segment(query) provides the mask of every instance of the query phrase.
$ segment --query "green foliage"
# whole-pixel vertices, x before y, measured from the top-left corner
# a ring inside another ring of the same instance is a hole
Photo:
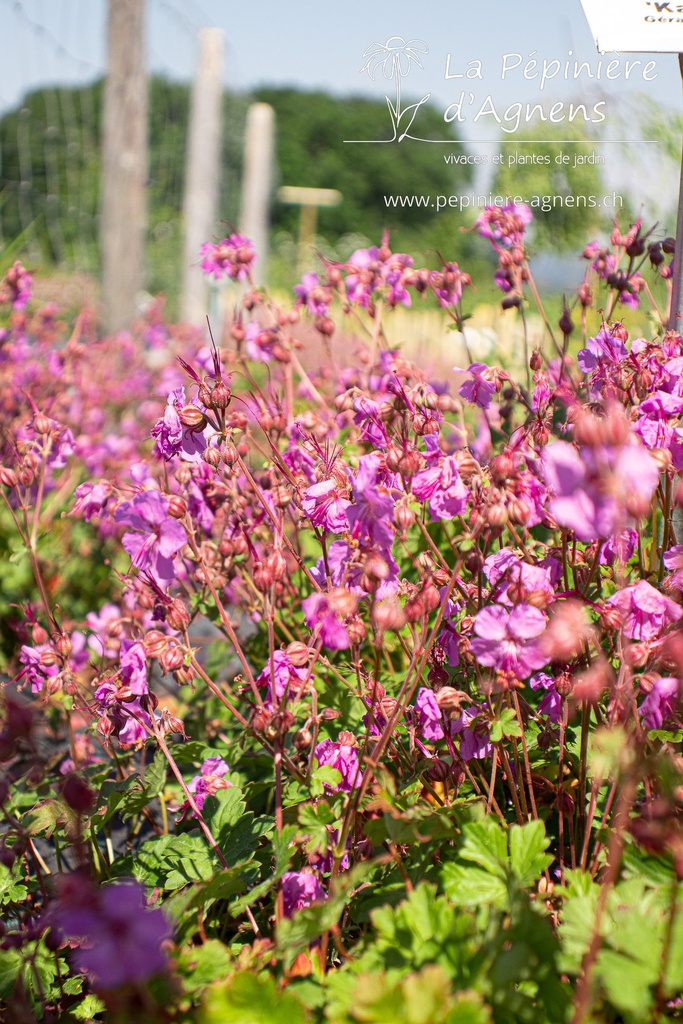
[[[258,976],[248,973],[240,973],[226,983],[208,989],[204,1005],[197,1019],[198,1024],[306,1024],[309,1018],[305,1008],[292,994],[278,991],[275,981],[267,975]]]
[[[345,139],[381,138],[390,125],[385,102],[264,87],[250,97],[225,92],[223,103],[220,212],[222,224],[236,224],[239,216],[244,133],[248,104],[256,100],[272,104],[276,115],[276,184],[336,188],[345,197],[338,207],[321,209],[317,230],[333,244],[341,235],[378,241],[384,228],[391,228],[402,246],[418,252],[443,247],[461,222],[451,214],[414,207],[387,208],[384,195],[456,194],[468,185],[471,173],[466,165],[448,165],[434,158],[433,147],[410,139],[396,145],[352,146]],[[98,234],[102,82],[80,88],[41,89],[25,97],[20,107],[0,118],[0,151],[4,154],[0,171],[0,239],[23,239],[43,261],[95,274],[99,272]],[[167,292],[174,307],[182,256],[182,212],[190,86],[152,76],[149,97],[149,158],[145,286],[151,293]],[[424,137],[457,140],[434,107],[420,108],[420,130]],[[272,226],[297,234],[299,209],[278,203],[273,196]]]
[[[350,232],[377,239],[385,228],[419,229],[422,238],[434,244],[431,231],[437,218],[432,211],[414,207],[390,209],[385,205],[384,195],[456,194],[468,184],[471,175],[466,165],[448,165],[434,158],[433,148],[421,142],[405,140],[399,144],[377,145],[347,145],[344,140],[382,139],[386,137],[390,124],[386,104],[357,97],[339,99],[320,92],[306,93],[291,89],[259,89],[254,97],[273,106],[278,124],[277,145],[278,184],[338,189],[345,199],[338,207],[323,208],[319,212],[319,232],[330,239]],[[424,138],[457,139],[436,109],[426,106],[420,110],[420,131]],[[298,212],[295,208],[280,206],[274,210],[275,225],[293,232],[297,230]]]
[[[460,859],[475,863],[477,867],[466,866],[456,862],[445,864],[443,871],[444,892],[459,906],[474,906],[479,904],[508,905],[512,887],[527,888],[533,886],[552,860],[552,855],[544,853],[549,844],[542,821],[534,821],[521,826],[514,825],[507,829],[490,820],[465,825],[463,829],[464,842],[459,852]]]
[[[594,196],[599,203],[605,190],[599,163],[579,162],[591,155],[592,149],[589,144],[568,144],[560,140],[572,139],[587,142],[586,126],[568,122],[560,127],[540,122],[528,128],[520,128],[508,145],[503,148],[504,162],[499,166],[492,185],[493,194],[518,195],[528,202],[533,197],[547,197],[552,208],[544,210],[541,206],[533,206],[534,219],[533,242],[537,249],[570,249],[583,245],[604,221],[606,210],[584,204],[585,197]],[[522,140],[539,139],[558,140],[524,145]],[[562,154],[569,156],[569,162],[563,162]],[[563,199],[568,198],[571,205],[564,205]],[[514,162],[517,155],[522,162]],[[583,197],[578,204],[575,197]]]
[[[669,871],[668,882],[652,886],[643,875],[621,881],[609,895],[598,924],[599,885],[580,872],[570,873],[560,929],[561,953],[560,966],[570,975],[578,975],[595,931],[599,930],[601,942],[595,964],[595,977],[603,1001],[622,1015],[627,1024],[634,1024],[648,1018],[656,1003],[659,988],[666,999],[677,997],[683,992],[683,888]]]

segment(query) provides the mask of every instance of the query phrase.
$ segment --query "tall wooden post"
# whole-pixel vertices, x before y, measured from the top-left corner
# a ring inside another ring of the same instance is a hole
[[[676,245],[673,266],[671,303],[667,328],[680,334],[683,329],[683,155],[681,163],[676,235]],[[679,53],[678,60],[681,77],[683,80],[683,53]]]
[[[217,229],[221,147],[222,74],[223,66],[223,32],[217,28],[204,28],[198,32],[198,63],[192,91],[186,162],[186,172],[183,208],[184,241],[183,246],[182,315],[186,321],[200,325],[204,323],[207,312],[207,285],[199,265],[199,249],[204,242],[211,241]]]
[[[145,186],[147,174],[147,124],[148,102],[144,55],[144,26],[145,0],[108,0],[108,66],[104,92],[101,226],[100,230],[102,261],[102,318],[105,331],[112,332],[128,326],[136,315],[136,297],[142,285],[143,253],[145,218]]]
[[[241,195],[240,232],[253,241],[256,254],[253,276],[256,285],[265,284],[268,255],[269,210],[271,199],[275,117],[272,107],[264,103],[255,103],[248,108],[245,139],[245,153]]]
[[[278,191],[278,198],[282,203],[300,206],[300,218],[298,248],[298,263],[297,272],[300,276],[304,271],[311,268],[312,258],[316,232],[318,207],[327,207],[339,205],[343,197],[339,190],[319,188],[288,186],[282,186]]]

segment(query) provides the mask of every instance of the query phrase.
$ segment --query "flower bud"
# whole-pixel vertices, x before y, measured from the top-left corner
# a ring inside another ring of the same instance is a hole
[[[406,503],[400,503],[395,507],[394,522],[403,535],[410,529],[415,522],[416,518],[415,513]]]
[[[388,630],[399,632],[408,620],[395,595],[373,604],[371,611],[371,618],[374,628],[380,633]]]
[[[227,408],[231,400],[231,390],[222,380],[218,380],[213,388],[210,392],[210,400],[208,404],[214,409],[223,411]],[[206,405],[208,403],[202,403]]]
[[[563,672],[554,680],[554,688],[558,695],[566,698],[572,694],[574,687],[574,681],[572,675],[568,672]]]
[[[14,469],[0,465],[0,484],[7,487],[16,487],[18,480],[17,475]]]
[[[14,849],[3,844],[0,848],[0,862],[5,868],[10,869],[13,867],[16,857]]]
[[[183,649],[177,645],[167,647],[161,654],[159,658],[159,662],[163,671],[165,674],[177,671],[184,666],[185,661]]]
[[[223,462],[231,468],[237,464],[239,458],[237,450],[234,444],[228,443],[222,449],[221,455]]]
[[[176,519],[182,519],[187,512],[187,503],[184,498],[178,495],[171,495],[169,500],[168,515]]]
[[[167,635],[159,630],[154,629],[149,631],[145,636],[143,640],[146,656],[153,658],[158,658],[167,645],[168,641]]]
[[[600,622],[602,627],[609,632],[613,632],[619,629],[623,622],[623,616],[619,609],[612,605],[605,605],[599,611]]]
[[[450,771],[450,765],[446,762],[437,758],[433,758],[430,765],[426,773],[428,780],[436,782],[444,782],[449,777]]]
[[[647,663],[650,653],[649,646],[645,643],[633,643],[624,646],[624,659],[627,665],[633,668],[641,668]]]
[[[438,589],[432,582],[428,582],[424,587],[422,591],[422,597],[427,614],[429,614],[438,608],[441,602],[441,597]]]
[[[413,450],[403,453],[399,460],[398,465],[398,472],[407,479],[411,479],[419,471],[421,463],[421,457],[417,451]]]
[[[504,504],[497,503],[488,507],[485,512],[486,523],[495,529],[502,529],[508,521],[508,513]]]
[[[194,430],[200,431],[204,429],[207,423],[206,417],[199,407],[194,405],[185,405],[178,413],[178,417],[183,425]]]
[[[179,685],[188,685],[192,683],[195,677],[194,669],[190,666],[185,665],[175,671],[174,677]]]
[[[371,581],[381,582],[387,579],[390,574],[390,569],[388,564],[384,558],[380,555],[373,552],[366,559],[364,567],[364,571]]]
[[[219,449],[214,447],[207,447],[203,453],[202,457],[205,462],[214,468],[218,466],[221,460],[221,453]]]
[[[178,631],[183,632],[188,628],[191,618],[190,614],[183,600],[179,596],[172,599],[166,614],[166,621],[171,628]]]
[[[285,649],[285,654],[292,665],[296,667],[304,667],[310,659],[312,652],[310,648],[305,644],[299,641],[292,641]]]
[[[32,640],[35,645],[40,645],[46,643],[48,640],[48,635],[45,629],[37,623],[34,623],[32,627]]]
[[[543,364],[543,358],[541,352],[536,349],[532,354],[529,361],[530,369],[534,372],[540,370]]]
[[[264,560],[264,567],[271,577],[274,582],[282,579],[286,575],[287,564],[285,558],[280,549],[277,549],[269,556]]]
[[[522,499],[513,495],[509,500],[507,504],[508,517],[510,522],[517,525],[523,525],[529,520],[530,514],[530,510],[526,502]]]
[[[568,308],[564,306],[562,314],[558,323],[560,329],[565,336],[569,336],[574,330],[574,325]]]
[[[295,748],[300,751],[306,750],[311,746],[313,739],[312,733],[308,728],[296,730],[292,737],[292,742]]]
[[[450,686],[443,686],[437,691],[435,696],[437,704],[441,710],[449,714],[460,714],[463,699],[468,700],[467,695],[462,691]]]
[[[264,562],[259,560],[254,563],[252,573],[252,577],[255,587],[262,593],[266,593],[274,582],[274,579],[268,568]]]
[[[44,435],[49,434],[51,427],[51,422],[49,418],[42,413],[39,412],[34,415],[33,422],[33,426],[36,432],[36,433]]]
[[[344,746],[357,747],[358,745],[355,735],[350,732],[346,730],[341,730],[338,736],[338,742]]]
[[[95,798],[94,793],[81,776],[76,773],[71,773],[64,778],[61,787],[61,793],[62,797],[69,807],[80,815],[87,814],[93,806]]]

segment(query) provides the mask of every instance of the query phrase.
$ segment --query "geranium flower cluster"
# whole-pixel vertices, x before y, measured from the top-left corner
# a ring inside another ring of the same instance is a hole
[[[117,354],[95,340],[86,315],[64,348],[55,347],[48,319],[14,308],[0,366],[0,386],[8,417],[0,477],[6,527],[25,550],[32,597],[14,618],[13,684],[21,696],[65,723],[69,760],[58,797],[80,871],[92,856],[83,818],[109,823],[125,793],[163,843],[167,875],[197,886],[214,884],[196,846],[205,844],[220,879],[211,900],[232,899],[256,933],[325,901],[348,870],[387,853],[400,878],[408,877],[392,832],[376,844],[380,818],[476,803],[510,823],[542,818],[553,835],[556,876],[582,863],[595,840],[595,870],[614,801],[588,762],[589,736],[600,726],[623,730],[644,764],[678,750],[683,680],[683,539],[678,522],[683,464],[683,338],[671,330],[654,339],[635,338],[609,315],[591,325],[588,282],[576,297],[585,331],[579,341],[566,310],[559,325],[565,342],[531,354],[527,389],[508,370],[474,362],[445,381],[436,379],[386,341],[381,313],[431,295],[437,308],[458,322],[469,276],[452,261],[417,269],[411,256],[391,252],[388,235],[381,243],[305,276],[282,309],[260,291],[247,290],[219,348],[200,336],[166,330],[170,358],[155,371],[133,362],[150,324],[120,339]],[[168,923],[131,882],[99,888],[92,902],[64,888],[45,919],[61,943],[84,941],[71,963],[98,991],[134,985],[167,971]],[[495,247],[507,306],[526,302],[531,272],[524,238],[531,216],[526,206],[485,209],[476,227]],[[64,579],[46,574],[37,542],[50,526],[64,523],[84,550],[99,551],[101,568],[91,588],[82,579],[72,604],[54,598]],[[623,255],[636,260],[643,238],[637,225],[590,258],[615,302],[644,292],[631,262],[625,278],[613,277]],[[206,274],[248,281],[254,253],[249,240],[233,235],[201,250]],[[0,752],[17,759],[32,746],[31,727],[13,712],[0,737]],[[347,366],[336,333],[359,316],[366,319],[370,337]],[[273,865],[262,847],[240,876],[222,849],[250,853],[274,833],[280,845]],[[653,776],[633,800],[634,820],[657,796]],[[97,797],[88,785],[104,763],[116,774],[102,779]],[[311,355],[320,335],[330,358],[320,367]],[[27,842],[12,817],[10,850]],[[251,793],[259,813],[239,809],[242,791]],[[169,835],[169,808],[176,814],[177,847]],[[144,942],[151,950],[147,966],[137,963]],[[337,924],[327,928],[343,950]],[[100,583],[111,566],[111,587]]]

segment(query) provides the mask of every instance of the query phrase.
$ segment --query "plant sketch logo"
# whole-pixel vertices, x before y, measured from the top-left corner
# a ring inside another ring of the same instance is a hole
[[[402,107],[402,79],[408,76],[414,64],[424,70],[420,56],[428,53],[429,49],[426,43],[419,39],[406,40],[399,36],[392,36],[385,43],[373,42],[365,51],[363,55],[365,62],[360,70],[361,74],[367,72],[374,82],[376,74],[380,69],[385,80],[395,82],[395,97],[385,96],[391,120],[392,134],[390,138],[369,140],[345,140],[351,142],[400,142],[407,138],[415,138],[408,133],[420,107],[429,100],[431,94],[427,93],[420,101]]]

